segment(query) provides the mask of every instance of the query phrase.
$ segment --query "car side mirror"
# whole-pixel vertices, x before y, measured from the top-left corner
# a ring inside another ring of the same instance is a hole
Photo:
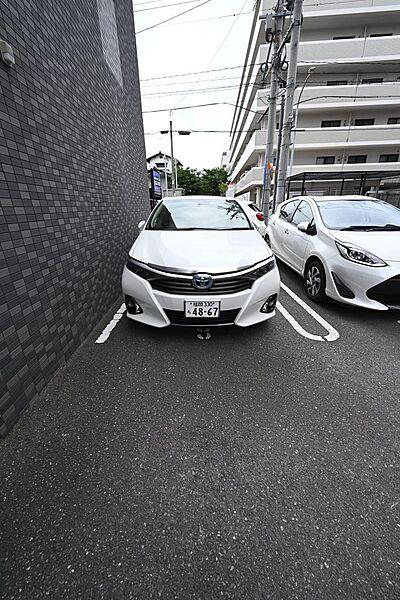
[[[138,224],[138,228],[139,232],[142,232],[146,223],[146,221],[145,220],[141,220]]]
[[[311,223],[308,221],[302,221],[304,222],[300,222],[297,226],[298,230],[305,233],[309,233],[310,225]]]

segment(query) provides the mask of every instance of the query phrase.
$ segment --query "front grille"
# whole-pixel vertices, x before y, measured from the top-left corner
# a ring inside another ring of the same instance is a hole
[[[163,275],[154,272],[130,260],[127,263],[127,268],[140,277],[147,280],[153,289],[159,291],[175,295],[222,295],[235,293],[250,289],[255,280],[272,270],[275,266],[275,260],[271,259],[268,263],[260,267],[249,273],[235,276],[230,275],[222,278],[214,279],[212,287],[207,290],[200,290],[193,287],[191,277],[185,278],[180,278]]]
[[[185,318],[185,311],[164,310],[164,311],[171,323],[175,325],[193,325],[198,327],[202,327],[214,325],[224,325],[233,324],[240,310],[240,309],[221,311],[218,318],[205,319],[203,318]]]
[[[399,274],[369,289],[367,293],[368,298],[369,298],[390,307],[391,306],[396,307],[396,308],[400,306],[400,274]]]
[[[208,290],[198,290],[192,286],[191,280],[176,279],[169,277],[161,277],[150,282],[153,289],[170,294],[185,295],[192,295],[196,294],[205,295],[215,295],[230,294],[252,288],[251,287],[252,281],[243,277],[237,277],[218,280],[214,280],[213,286]]]

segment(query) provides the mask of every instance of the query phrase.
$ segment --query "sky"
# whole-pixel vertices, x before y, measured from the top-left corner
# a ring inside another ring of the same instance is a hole
[[[242,69],[241,68],[169,78],[172,75],[243,65],[251,28],[254,0],[210,0],[205,4],[167,23],[142,32],[142,30],[172,16],[201,4],[206,0],[133,0],[143,111],[177,108],[213,102],[235,102]],[[189,136],[174,135],[174,155],[186,166],[200,170],[220,166],[222,153],[229,149],[229,133],[193,133]],[[230,130],[234,107],[226,105],[173,111],[173,128],[177,130]],[[161,135],[159,131],[169,129],[169,112],[144,114],[144,122],[147,157],[160,151],[170,154],[169,135]],[[226,89],[197,91],[206,88],[227,88]],[[238,16],[224,16],[245,13]]]

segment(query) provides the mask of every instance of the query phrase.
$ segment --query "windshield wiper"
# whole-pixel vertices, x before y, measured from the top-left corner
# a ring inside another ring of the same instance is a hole
[[[400,231],[400,225],[390,224],[384,225],[355,225],[339,229],[341,231]]]

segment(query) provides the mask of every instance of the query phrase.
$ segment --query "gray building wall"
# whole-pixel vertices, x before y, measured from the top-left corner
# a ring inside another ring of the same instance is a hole
[[[136,223],[149,212],[145,156],[132,7],[131,0],[76,0],[70,2],[47,0],[0,0],[0,37],[13,45],[16,63],[12,69],[0,64],[0,437],[9,430],[30,402],[46,385],[86,337],[120,294],[120,277],[125,257],[136,233]]]

